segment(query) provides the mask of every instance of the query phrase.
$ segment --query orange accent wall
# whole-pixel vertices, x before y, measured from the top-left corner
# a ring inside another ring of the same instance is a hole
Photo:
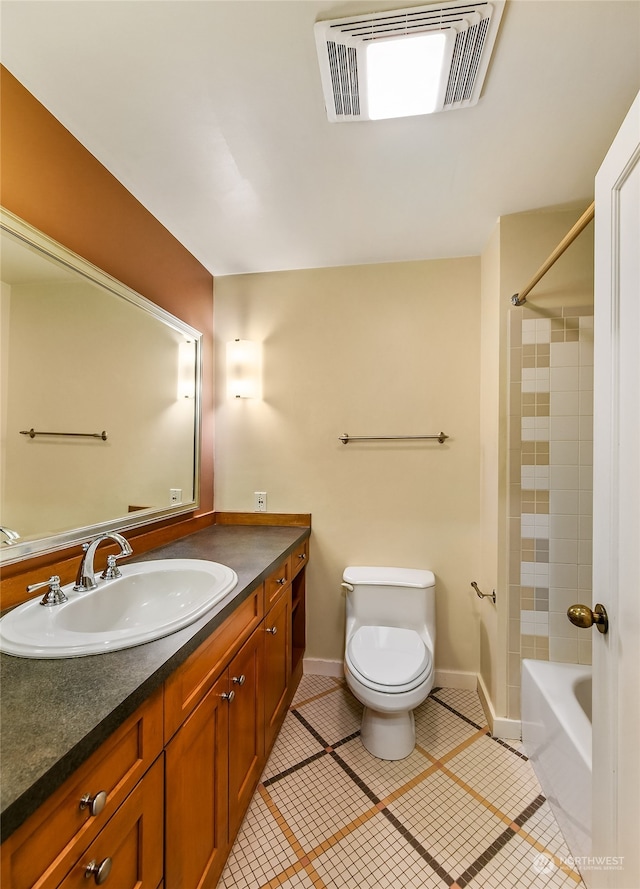
[[[4,67],[0,66],[0,204],[26,221],[203,333],[203,416],[201,450],[201,504],[198,514],[212,512],[213,505],[213,277],[123,185],[60,124]]]

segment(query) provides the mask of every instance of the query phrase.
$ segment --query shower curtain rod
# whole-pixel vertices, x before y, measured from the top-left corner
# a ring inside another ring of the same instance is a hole
[[[539,269],[524,289],[512,296],[511,301],[514,306],[522,306],[526,301],[526,297],[566,250],[593,219],[595,214],[595,202],[592,202],[579,219],[551,254],[546,261]]]

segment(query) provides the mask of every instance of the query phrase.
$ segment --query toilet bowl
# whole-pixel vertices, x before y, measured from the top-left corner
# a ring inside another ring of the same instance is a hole
[[[361,729],[361,740],[366,749],[378,758],[390,760],[404,759],[415,748],[415,727],[413,710],[427,698],[434,681],[435,605],[435,579],[432,572],[418,569],[366,567],[348,567],[343,574],[343,586],[346,591],[347,614],[344,669],[347,684],[354,695],[364,706]]]

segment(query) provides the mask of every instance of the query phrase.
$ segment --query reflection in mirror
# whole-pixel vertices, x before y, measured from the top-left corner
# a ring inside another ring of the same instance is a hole
[[[15,217],[2,210],[0,242],[0,387],[1,405],[0,560],[4,563],[80,540],[106,528],[134,527],[160,518],[193,510],[198,504],[201,334]]]

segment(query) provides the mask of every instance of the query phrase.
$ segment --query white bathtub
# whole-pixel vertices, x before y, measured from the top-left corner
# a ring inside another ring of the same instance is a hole
[[[525,750],[531,761],[543,791],[549,802],[571,853],[574,858],[591,856],[592,770],[592,738],[591,707],[592,667],[525,659],[522,663],[522,733]]]

